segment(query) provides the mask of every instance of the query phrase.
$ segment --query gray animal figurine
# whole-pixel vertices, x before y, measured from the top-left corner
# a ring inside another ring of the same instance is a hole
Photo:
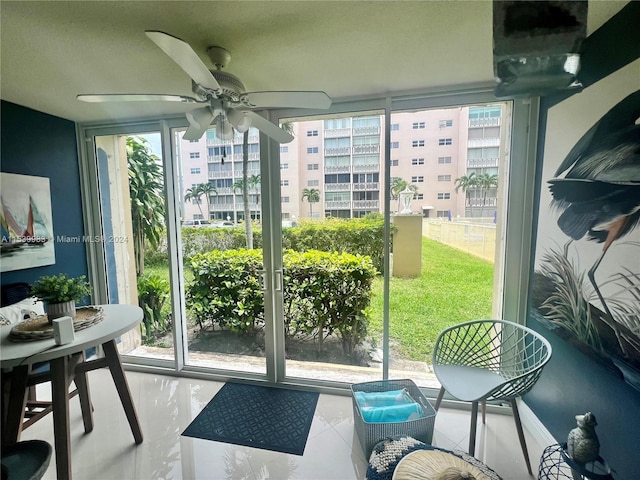
[[[567,453],[579,466],[584,467],[585,464],[596,461],[599,456],[599,441],[594,428],[597,424],[595,416],[590,411],[582,415],[576,415],[577,427],[573,429],[569,432],[567,444]]]

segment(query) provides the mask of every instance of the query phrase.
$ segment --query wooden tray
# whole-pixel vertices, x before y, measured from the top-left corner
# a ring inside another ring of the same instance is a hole
[[[54,338],[53,325],[49,324],[47,314],[26,320],[15,325],[11,330],[8,336],[9,340],[16,342],[23,342]],[[103,318],[103,309],[100,307],[76,307],[76,315],[73,319],[74,331],[78,331],[87,328],[100,322]]]

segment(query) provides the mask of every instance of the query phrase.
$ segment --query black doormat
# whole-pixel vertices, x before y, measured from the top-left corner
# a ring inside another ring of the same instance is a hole
[[[204,409],[185,430],[181,435],[204,439],[299,455],[303,454],[318,399],[318,393],[226,382]]]

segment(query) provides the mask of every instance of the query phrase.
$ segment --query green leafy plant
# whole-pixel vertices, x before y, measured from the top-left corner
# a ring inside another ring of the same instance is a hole
[[[84,275],[79,277],[72,278],[63,273],[58,275],[46,276],[40,278],[33,283],[31,287],[31,294],[46,302],[51,304],[60,303],[71,301],[79,302],[85,296],[91,294],[91,287]]]
[[[156,274],[145,274],[137,279],[138,292],[138,302],[144,313],[143,322],[143,327],[144,343],[149,344],[153,344],[156,336],[166,334],[171,328],[170,315],[165,306],[166,301],[169,297],[170,289],[169,281]]]

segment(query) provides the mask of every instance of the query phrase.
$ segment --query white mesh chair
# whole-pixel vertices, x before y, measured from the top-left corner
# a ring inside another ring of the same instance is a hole
[[[486,401],[506,401],[510,403],[529,474],[532,474],[527,448],[516,402],[516,398],[528,392],[540,377],[544,365],[549,361],[552,351],[549,342],[535,331],[515,323],[501,320],[477,320],[449,327],[441,332],[435,343],[433,358],[433,368],[441,386],[435,406],[437,412],[446,391],[457,400],[472,402],[469,448],[469,455],[475,455],[475,449],[478,403],[482,403],[482,421],[486,422]]]

